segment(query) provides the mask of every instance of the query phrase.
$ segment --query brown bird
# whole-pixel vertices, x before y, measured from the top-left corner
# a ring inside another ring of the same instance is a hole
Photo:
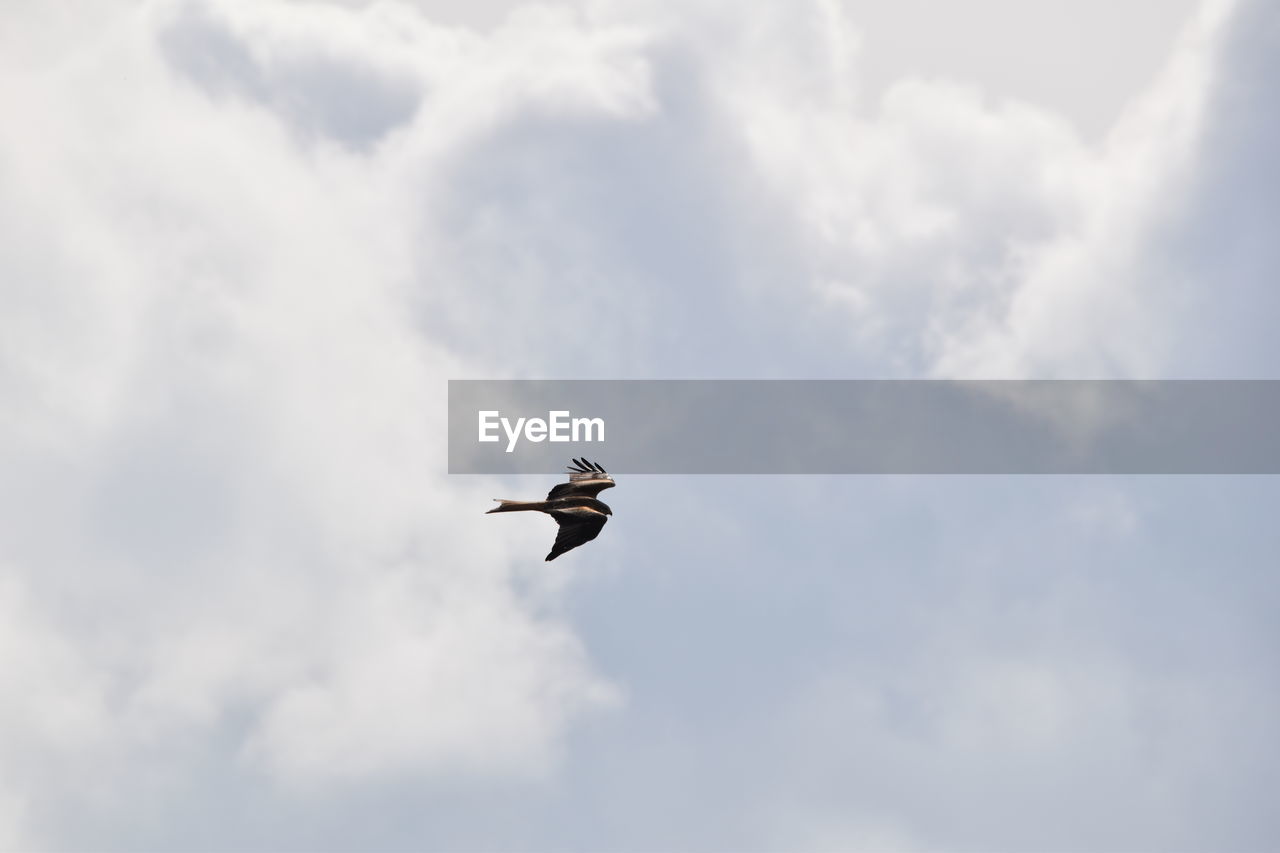
[[[546,501],[518,501],[498,499],[500,505],[485,513],[524,511],[539,511],[549,514],[560,526],[553,548],[544,560],[549,561],[568,551],[596,538],[612,513],[610,508],[595,497],[603,490],[617,485],[601,465],[574,458],[574,465],[567,469],[570,473],[569,482],[556,485],[548,494]]]

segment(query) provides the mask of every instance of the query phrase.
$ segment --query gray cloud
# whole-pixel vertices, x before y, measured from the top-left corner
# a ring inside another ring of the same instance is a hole
[[[180,4],[158,35],[159,47],[172,66],[212,96],[239,95],[286,120],[305,136],[334,140],[357,149],[366,149],[412,118],[422,97],[422,81],[408,69],[367,53],[368,44],[331,40],[320,51],[304,40],[295,41],[297,28],[290,32],[288,14],[241,22],[242,30],[235,29],[236,20],[221,6],[193,1]],[[365,26],[366,31],[377,26],[371,12],[359,17],[350,15],[332,18],[333,27]]]

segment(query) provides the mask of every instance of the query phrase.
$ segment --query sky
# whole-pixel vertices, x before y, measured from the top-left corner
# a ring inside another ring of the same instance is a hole
[[[1280,70],[1280,7],[1266,0],[908,4],[883,0],[603,0],[534,4],[440,0],[107,0],[94,4],[12,0],[0,37],[0,595],[0,850],[893,850],[1274,850],[1280,777],[1277,485],[1273,477],[617,477],[612,520],[598,541],[545,564],[553,529],[541,516],[483,516],[493,496],[534,497],[549,479],[446,474],[446,380],[465,378],[1275,378],[1279,118],[1270,89]]]

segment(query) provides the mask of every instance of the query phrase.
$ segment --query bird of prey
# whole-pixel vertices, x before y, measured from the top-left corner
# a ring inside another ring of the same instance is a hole
[[[560,526],[552,549],[544,560],[548,561],[597,537],[611,514],[610,507],[595,497],[603,490],[615,486],[615,482],[599,464],[575,458],[573,466],[568,467],[569,482],[556,485],[548,494],[546,501],[518,501],[498,499],[499,505],[486,513],[522,511],[539,511],[549,514]]]

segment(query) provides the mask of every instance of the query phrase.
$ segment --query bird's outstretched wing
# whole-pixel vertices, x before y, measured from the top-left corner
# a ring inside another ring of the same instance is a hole
[[[572,496],[596,497],[599,492],[616,484],[601,465],[575,458],[574,465],[567,468],[570,473],[569,482],[556,485],[548,494],[547,500]]]
[[[571,507],[564,509],[554,510],[549,513],[559,525],[559,530],[552,549],[544,560],[549,561],[568,551],[596,538],[609,518],[605,513],[586,507]]]

